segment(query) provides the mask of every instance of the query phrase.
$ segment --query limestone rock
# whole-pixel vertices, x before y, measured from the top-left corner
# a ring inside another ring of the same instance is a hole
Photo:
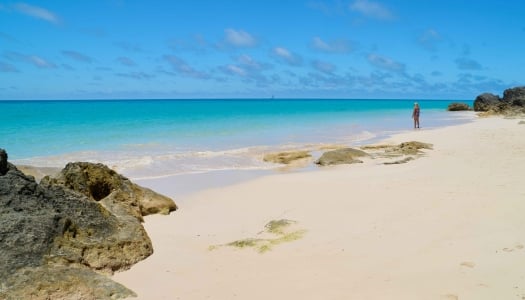
[[[469,105],[465,103],[460,103],[457,102],[449,104],[449,105],[447,109],[449,111],[466,111],[470,110],[470,106]]]
[[[322,166],[330,165],[345,164],[362,163],[362,161],[355,158],[360,157],[364,157],[369,155],[365,152],[357,149],[349,148],[342,148],[344,149],[339,149],[331,151],[328,151],[322,154],[322,155],[315,163]]]
[[[502,99],[495,95],[486,93],[478,96],[474,102],[474,107],[475,111],[479,111],[486,112],[485,116],[486,115],[493,115],[495,114],[509,116],[509,117],[522,115],[525,114],[525,86],[520,87],[516,87],[504,90],[503,96],[504,95]]]
[[[416,141],[412,141],[408,142],[405,142],[400,144],[396,147],[395,147],[390,151],[395,152],[397,152],[404,155],[413,155],[418,154],[420,153],[420,149],[431,149],[433,148],[432,144],[424,143]]]
[[[144,259],[153,253],[152,244],[140,221],[133,215],[127,214],[123,203],[118,204],[119,213],[113,213],[95,200],[61,185],[45,183],[37,184],[33,177],[24,175],[13,165],[7,162],[5,174],[0,175],[0,279],[0,299],[112,299],[119,298],[128,292],[114,292],[118,285],[110,279],[95,272],[111,273],[115,271],[127,269],[137,262]],[[95,291],[98,289],[106,289],[106,294]],[[93,190],[94,195],[101,195],[99,190]],[[49,285],[50,290],[44,288]]]
[[[474,102],[474,110],[477,111],[488,111],[493,108],[498,106],[500,102],[500,100],[499,96],[489,93],[484,93],[478,96],[477,96]]]
[[[154,192],[149,189],[141,187],[131,182],[130,180],[104,165],[84,162],[67,163],[69,164],[54,178],[48,177],[42,178],[42,183],[48,185],[59,185],[78,192],[90,198],[95,201],[99,201],[106,208],[117,215],[129,213],[130,215],[135,216],[138,220],[143,221],[143,216],[155,213],[169,214],[169,212],[176,210],[177,206],[172,199]]]
[[[105,275],[96,273],[86,268],[75,268],[60,266],[42,266],[31,268],[24,268],[19,270],[12,276],[5,278],[0,287],[0,299],[12,300],[27,299],[40,299],[44,300],[53,299],[70,300],[87,299],[91,300],[100,299],[121,299],[138,296],[134,292],[122,285],[112,280]]]
[[[311,154],[307,151],[288,151],[286,152],[282,152],[266,154],[263,159],[265,162],[269,162],[283,164],[289,164],[294,161],[301,159],[310,158]]]
[[[513,106],[525,107],[525,86],[521,86],[523,87],[517,87],[505,90],[503,94],[503,98],[502,101],[509,104]]]

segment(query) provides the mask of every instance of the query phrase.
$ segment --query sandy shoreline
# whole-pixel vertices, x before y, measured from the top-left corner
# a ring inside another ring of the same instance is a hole
[[[167,182],[149,182],[159,191],[175,198],[181,209],[169,216],[151,216],[146,218],[145,227],[153,241],[155,254],[126,272],[115,274],[114,279],[135,291],[141,299],[510,299],[525,299],[525,270],[519,267],[525,259],[525,190],[521,174],[525,168],[525,125],[518,125],[519,119],[486,118],[467,124],[432,130],[414,131],[394,136],[387,141],[394,143],[415,140],[434,144],[434,150],[427,151],[424,157],[403,165],[385,166],[370,161],[362,164],[306,172],[272,175],[221,188],[213,188],[177,199],[177,191]],[[210,251],[210,247],[250,238],[278,239],[275,235],[264,232],[267,222],[281,219],[295,220],[294,229],[306,232],[301,238],[273,245],[269,251],[261,253],[254,249],[222,246]]]

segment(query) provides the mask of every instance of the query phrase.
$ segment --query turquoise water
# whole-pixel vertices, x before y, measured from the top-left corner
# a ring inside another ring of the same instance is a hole
[[[400,100],[329,100],[325,99],[263,100],[224,100],[122,100],[100,101],[0,101],[2,120],[0,127],[0,146],[8,151],[10,160],[16,163],[43,166],[61,167],[69,161],[81,161],[103,162],[133,178],[235,169],[261,169],[272,167],[260,160],[262,153],[279,149],[303,148],[309,145],[330,144],[341,144],[356,145],[376,140],[390,134],[412,128],[411,112],[414,101]],[[419,101],[421,108],[421,127],[426,128],[438,127],[470,121],[471,114],[446,112],[446,107],[453,101],[437,100]]]

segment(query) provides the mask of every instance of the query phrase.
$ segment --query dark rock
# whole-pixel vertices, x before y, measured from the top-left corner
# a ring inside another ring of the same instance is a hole
[[[369,155],[365,152],[357,149],[349,148],[342,148],[344,149],[339,149],[331,151],[328,151],[322,154],[322,155],[315,163],[322,166],[330,165],[345,164],[361,163],[363,162],[355,157],[363,157]]]
[[[458,102],[449,104],[448,108],[446,109],[449,111],[466,111],[470,110],[470,106],[468,104],[464,103],[456,103]]]
[[[144,259],[153,253],[152,244],[142,225],[135,215],[130,214],[124,203],[117,203],[107,210],[100,202],[81,193],[68,189],[61,185],[49,183],[37,184],[33,177],[24,175],[14,165],[7,163],[6,172],[0,178],[0,279],[0,299],[54,299],[58,298],[73,299],[113,299],[132,294],[106,276],[93,272],[111,273],[115,271],[127,269],[137,262]],[[105,185],[90,191],[97,198],[107,192]]]
[[[523,87],[517,87],[505,90],[504,92],[502,101],[509,104],[510,105],[514,106],[525,107],[525,86],[521,86]]]
[[[8,156],[6,151],[5,150],[0,148],[0,175],[5,175],[5,174],[7,171]]]
[[[474,110],[477,111],[488,111],[496,107],[500,104],[500,100],[499,96],[489,93],[485,93],[476,97],[475,101],[474,102]]]

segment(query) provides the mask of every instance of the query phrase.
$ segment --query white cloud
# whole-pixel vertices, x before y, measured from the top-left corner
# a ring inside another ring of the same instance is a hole
[[[242,30],[235,30],[230,28],[225,30],[225,38],[226,42],[232,46],[239,47],[252,47],[256,45],[257,43],[256,39],[253,36],[246,32]]]
[[[226,67],[225,65],[224,71],[229,74],[234,74],[243,77],[247,76],[247,71],[242,68],[238,66],[234,65],[227,65]]]
[[[39,68],[56,68],[55,64],[40,57],[36,55],[28,55],[16,52],[6,52],[4,55],[6,58],[12,61],[20,61],[28,63],[33,65]]]
[[[179,74],[190,77],[201,79],[210,79],[209,75],[203,72],[201,72],[195,69],[178,57],[173,55],[164,55],[163,58],[165,60],[170,64],[174,71],[178,73]]]
[[[442,40],[441,36],[436,30],[432,29],[429,29],[422,33],[418,39],[418,43],[424,48],[431,51],[435,51],[438,43]]]
[[[480,70],[483,68],[480,63],[472,59],[464,57],[461,57],[457,59],[456,58],[455,62],[458,68],[462,70]]]
[[[316,60],[312,62],[312,65],[317,71],[328,74],[332,74],[336,69],[336,66],[328,62],[320,61],[321,60]]]
[[[302,63],[302,58],[297,54],[291,52],[287,49],[282,47],[277,47],[273,49],[272,53],[277,59],[286,63],[293,66],[300,66]]]
[[[352,49],[351,42],[343,39],[326,42],[319,37],[314,37],[312,41],[312,47],[317,50],[325,52],[334,53],[348,53],[352,51]]]
[[[76,51],[66,50],[65,50],[61,52],[63,55],[77,61],[83,62],[90,63],[92,62],[92,58],[86,55]]]
[[[373,65],[379,68],[390,71],[397,72],[404,72],[405,68],[405,65],[401,63],[395,61],[387,57],[382,56],[375,54],[369,54],[367,57],[368,61]]]
[[[15,10],[16,10],[21,13],[40,19],[56,24],[60,23],[59,22],[59,19],[57,15],[50,11],[46,9],[39,7],[23,3],[19,3],[14,5]]]
[[[28,56],[28,59],[31,63],[40,68],[55,68],[56,66],[52,63],[38,56],[32,55],[33,56]]]
[[[366,0],[357,0],[350,4],[350,10],[358,12],[365,16],[381,20],[390,20],[394,19],[394,14],[386,7],[380,3]]]

